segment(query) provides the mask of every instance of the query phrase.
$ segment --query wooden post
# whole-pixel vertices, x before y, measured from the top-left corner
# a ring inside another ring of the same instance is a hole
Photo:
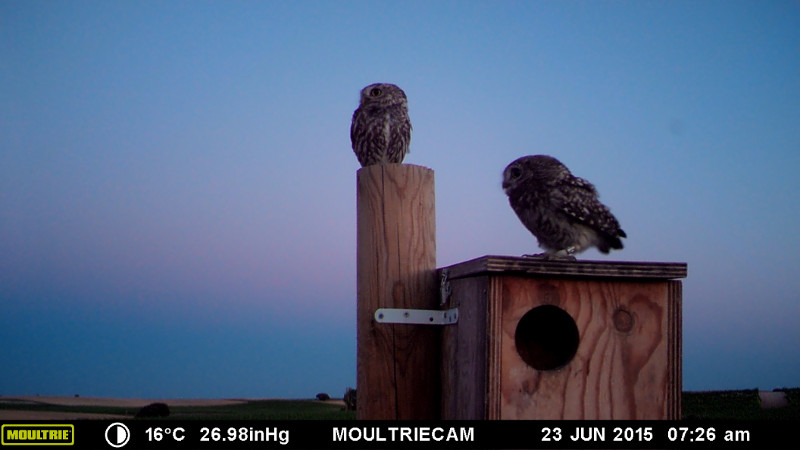
[[[373,313],[380,308],[438,309],[436,269],[434,173],[431,169],[419,166],[402,164],[368,166],[357,171],[357,419],[437,419],[440,415],[440,377],[439,373],[440,329],[436,326],[376,323]]]

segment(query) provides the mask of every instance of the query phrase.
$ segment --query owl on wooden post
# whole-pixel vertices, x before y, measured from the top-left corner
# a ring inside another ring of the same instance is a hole
[[[508,165],[503,172],[503,188],[509,199],[509,203],[523,224],[538,240],[545,253],[533,256],[549,258],[567,257],[573,259],[572,255],[596,246],[601,253],[609,253],[610,249],[623,249],[622,239],[627,234],[620,228],[620,224],[607,207],[600,202],[598,193],[591,183],[581,178],[573,176],[566,166],[555,158],[545,155],[534,155],[519,158]]]
[[[363,88],[360,95],[360,104],[353,114],[350,134],[353,151],[362,167],[378,164],[401,163],[408,152],[412,128],[408,113],[407,98],[403,90],[394,84],[382,83],[376,83]]]

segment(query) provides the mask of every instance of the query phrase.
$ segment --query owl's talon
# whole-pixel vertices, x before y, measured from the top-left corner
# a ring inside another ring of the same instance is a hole
[[[547,252],[536,254],[523,254],[522,257],[530,259],[551,260],[561,260],[576,261],[576,257],[575,257],[570,254],[564,253],[566,251],[562,250],[554,253],[547,253]]]
[[[576,251],[576,246],[571,246],[564,249],[555,252],[550,254],[551,255],[550,259],[557,260],[562,260],[575,261],[577,260],[574,254]]]
[[[549,254],[547,253],[540,253],[536,254],[524,254],[520,257],[526,258],[533,259],[549,259]]]

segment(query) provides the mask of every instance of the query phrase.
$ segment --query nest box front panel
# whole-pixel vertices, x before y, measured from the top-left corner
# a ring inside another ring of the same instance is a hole
[[[500,340],[493,363],[500,365],[498,375],[488,390],[499,394],[499,408],[488,408],[499,412],[500,419],[662,419],[677,418],[676,404],[680,393],[680,348],[679,344],[680,322],[680,282],[621,281],[554,279],[506,276],[496,281],[493,296]]]

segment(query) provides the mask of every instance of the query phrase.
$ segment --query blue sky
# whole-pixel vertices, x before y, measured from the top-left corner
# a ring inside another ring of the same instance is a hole
[[[338,396],[355,383],[355,173],[359,166],[349,146],[349,124],[361,87],[377,81],[395,82],[407,92],[414,131],[407,163],[431,167],[436,173],[437,265],[444,266],[487,254],[518,255],[537,251],[536,240],[520,225],[500,187],[502,168],[521,155],[544,153],[558,157],[576,174],[593,182],[629,236],[622,251],[603,256],[594,250],[581,254],[584,259],[688,262],[690,275],[684,282],[684,390],[771,388],[800,385],[800,176],[800,2],[720,1],[335,2],[211,1],[74,2],[0,1],[0,362],[0,394],[141,397],[311,397],[322,390]]]

